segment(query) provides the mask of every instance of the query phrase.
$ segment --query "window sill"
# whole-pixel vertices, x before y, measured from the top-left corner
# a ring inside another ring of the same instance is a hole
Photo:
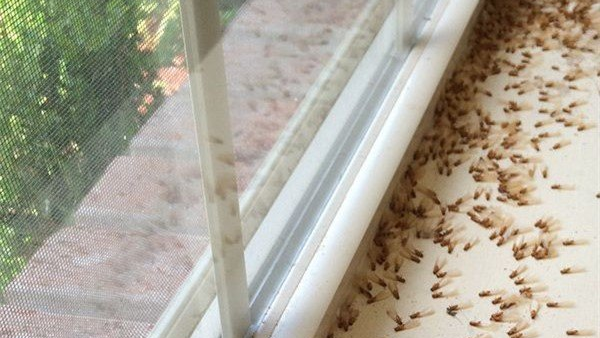
[[[423,116],[428,109],[458,49],[462,44],[470,23],[480,7],[480,0],[456,1],[439,1],[419,43],[414,47],[381,107],[382,111],[372,125],[329,203],[316,228],[262,324],[254,337],[289,337],[306,338],[315,336],[324,317],[365,234],[406,152]]]

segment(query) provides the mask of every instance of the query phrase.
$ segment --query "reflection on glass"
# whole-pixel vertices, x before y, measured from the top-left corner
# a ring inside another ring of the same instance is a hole
[[[229,28],[223,42],[234,137],[239,186],[242,191],[246,188],[282,132],[301,104],[307,93],[333,55],[365,4],[366,0],[340,1],[317,1],[313,0],[293,1],[288,0],[280,1],[253,0],[247,2]]]

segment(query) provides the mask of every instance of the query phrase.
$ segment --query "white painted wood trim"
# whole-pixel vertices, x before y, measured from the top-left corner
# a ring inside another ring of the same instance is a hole
[[[233,147],[222,44],[222,31],[217,0],[180,0],[186,56],[191,88],[192,107],[200,156],[205,207],[210,235],[213,268],[216,285],[222,334],[224,338],[242,338],[250,327],[249,302],[239,204]],[[168,336],[176,336],[172,332]]]
[[[480,0],[450,1],[416,63],[412,72],[394,104],[385,122],[376,136],[373,145],[365,155],[357,173],[327,231],[283,314],[277,323],[271,338],[313,338],[360,243],[381,200],[387,189],[419,123],[429,104],[478,5]]]

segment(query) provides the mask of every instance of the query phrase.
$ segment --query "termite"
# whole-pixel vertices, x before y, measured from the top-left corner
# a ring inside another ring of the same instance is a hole
[[[507,330],[507,334],[512,337],[515,337],[515,335],[525,328],[521,325],[520,324],[516,324],[516,325],[512,327],[508,332]]]
[[[381,291],[376,295],[367,300],[367,304],[371,304],[387,299],[391,294],[386,290],[382,290],[384,291]]]
[[[515,303],[517,302],[508,302],[510,303],[505,303],[501,304],[500,309],[503,310],[507,309],[517,304]]]
[[[400,326],[404,324],[400,316],[396,312],[391,310],[387,310],[386,313],[396,324]]]
[[[468,242],[464,245],[463,250],[465,251],[469,251],[470,249],[471,247],[472,249],[473,244],[470,242]]]
[[[440,271],[441,267],[438,261],[440,259],[436,259],[436,263],[435,261],[432,271],[433,274],[435,275]]]
[[[552,148],[553,150],[557,150],[561,148],[570,144],[571,142],[567,140],[562,140],[562,141],[555,143]]]
[[[442,278],[446,276],[447,272],[441,271],[439,271],[439,272],[435,274],[437,278]]]
[[[572,239],[569,239],[565,240],[561,243],[565,246],[570,246],[575,244],[575,241]]]
[[[373,297],[371,293],[366,289],[361,286],[359,288],[359,292],[364,295],[367,299],[367,300],[372,298]]]
[[[447,314],[451,316],[455,316],[457,313],[459,309],[459,306],[457,305],[451,305],[446,308],[446,310]]]
[[[433,201],[435,204],[440,205],[441,203],[437,195],[433,190],[426,188],[416,188],[422,193]]]
[[[503,245],[505,241],[505,237],[499,237],[499,238],[496,245],[499,247]]]
[[[577,127],[577,131],[583,131],[589,128],[590,126],[585,124],[581,124]]]
[[[454,249],[455,243],[451,242],[449,242],[447,248],[447,250],[448,254],[452,254],[452,253]]]
[[[571,330],[567,330],[566,333],[566,334],[570,336],[577,335],[578,335],[579,331],[575,329],[569,329]]]
[[[502,310],[491,315],[490,318],[491,321],[500,322],[502,322],[503,318],[503,314]]]
[[[560,184],[553,184],[551,187],[551,189],[556,190],[569,190],[573,188],[574,187],[566,185]]]
[[[560,270],[561,275],[562,274],[567,274],[571,272],[571,268],[569,267],[567,267]]]
[[[491,303],[494,305],[496,305],[502,302],[503,301],[501,296],[494,298]]]
[[[493,293],[489,290],[485,290],[478,293],[479,297],[486,297],[491,295]]]
[[[386,287],[387,285],[383,278],[379,277],[376,273],[370,273],[368,276],[368,278],[377,284],[383,287]]]
[[[396,300],[399,300],[399,294],[398,289],[395,283],[393,282],[389,283],[388,284],[388,288],[392,294],[393,296]]]
[[[560,304],[557,302],[550,302],[546,303],[546,306],[550,308],[556,308],[560,307]]]
[[[416,311],[418,312],[415,312],[409,315],[410,319],[416,319],[421,317],[422,315],[420,311]]]
[[[474,207],[473,205],[473,210],[479,213],[480,213],[487,209],[487,207],[483,205],[475,205]]]
[[[405,324],[401,324],[403,325],[399,325],[394,328],[395,333],[396,332],[399,332],[405,330],[406,328]]]
[[[518,261],[524,258],[525,258],[525,254],[520,250],[516,250],[518,251],[514,252],[514,258]]]
[[[536,309],[534,309],[530,311],[530,318],[532,319],[536,319],[538,312]]]
[[[525,290],[520,290],[522,296],[523,296],[530,299],[533,297],[533,293],[531,289],[532,288],[525,288]]]
[[[474,327],[481,327],[482,325],[481,321],[470,321],[469,324]]]

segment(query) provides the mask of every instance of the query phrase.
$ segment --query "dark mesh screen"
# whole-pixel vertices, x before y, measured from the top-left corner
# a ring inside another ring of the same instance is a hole
[[[172,0],[4,0],[0,5],[0,336],[33,337],[140,337],[148,334],[208,244],[204,217],[200,171],[184,53],[178,0]],[[238,3],[223,4],[223,18],[231,18]]]

